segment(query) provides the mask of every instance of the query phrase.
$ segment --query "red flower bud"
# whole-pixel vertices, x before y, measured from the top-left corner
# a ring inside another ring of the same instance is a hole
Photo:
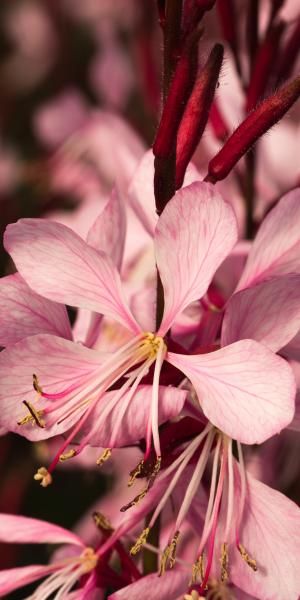
[[[236,24],[238,19],[237,17],[235,5],[233,0],[218,0],[217,5],[222,28],[224,37],[231,49],[234,57],[236,68],[239,74],[241,73],[241,69],[240,62],[238,54],[238,40],[236,28]]]
[[[223,46],[217,43],[213,49],[195,84],[192,92],[187,104],[178,130],[176,160],[176,189],[180,188],[182,184],[187,166],[201,138],[209,117],[209,112],[213,98],[221,67],[223,58]]]
[[[196,28],[206,12],[212,9],[216,1],[217,0],[185,0],[184,6],[183,19],[183,28],[182,26],[184,36],[191,33]]]
[[[254,107],[262,96],[270,79],[270,75],[272,72],[272,67],[276,60],[279,48],[281,37],[285,27],[284,23],[282,22],[273,27],[268,34],[257,53],[249,86],[248,91],[246,107],[246,111],[250,112]]]
[[[177,132],[187,99],[188,98],[196,76],[197,62],[197,45],[200,33],[192,35],[186,46],[184,52],[178,62],[174,75],[163,111],[161,119],[153,146],[153,152],[156,157],[163,158],[167,158],[173,150],[175,145]]]
[[[277,71],[277,81],[279,82],[289,77],[295,64],[300,48],[300,19],[299,19],[292,33],[287,41],[285,46],[281,54]]]
[[[214,183],[225,178],[239,160],[259,138],[283,117],[283,116],[300,96],[300,76],[279,89],[271,96],[262,101],[246,118],[233,133],[219,152],[210,162],[208,174],[204,180]]]

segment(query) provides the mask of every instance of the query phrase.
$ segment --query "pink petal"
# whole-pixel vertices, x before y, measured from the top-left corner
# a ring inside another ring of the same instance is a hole
[[[87,244],[73,231],[63,225],[38,219],[22,219],[16,223],[8,226],[5,235],[5,247],[12,257],[19,271],[30,287],[40,294],[52,300],[81,308],[89,309],[111,317],[135,332],[140,330],[128,307],[122,291],[119,275],[110,258],[102,252],[96,250]]]
[[[103,210],[97,218],[90,230],[87,236],[87,243],[97,250],[103,251],[110,256],[120,271],[122,262],[126,230],[126,217],[124,207],[119,196],[117,188],[114,189],[106,205]]]
[[[118,436],[114,445],[116,447],[129,445],[136,442],[140,439],[145,437],[146,433],[152,398],[152,385],[140,385],[130,403],[122,419]],[[181,412],[186,398],[187,392],[173,387],[160,386],[159,397],[159,425],[167,420],[176,417]],[[105,421],[105,427],[100,427],[98,432],[91,439],[89,443],[93,446],[102,447],[110,447],[112,434],[122,403],[126,401],[127,394],[125,394],[108,416]],[[90,429],[91,425],[100,417],[107,402],[117,393],[115,391],[106,393],[102,401],[98,403],[90,418],[86,422],[83,432]]]
[[[0,571],[0,597],[4,596],[14,590],[24,586],[50,574],[55,570],[51,565],[32,565],[23,567],[8,569]]]
[[[49,333],[60,336],[67,339],[72,339],[72,334],[67,313],[65,306],[55,303],[40,296],[31,290],[18,273],[4,277],[0,281],[0,346],[6,346],[15,343],[25,337],[41,333]]]
[[[165,293],[165,306],[164,315],[159,334],[164,335],[170,327],[178,314],[187,306],[204,295],[216,270],[235,244],[237,237],[237,228],[235,216],[231,208],[215,190],[213,186],[209,184],[197,182],[179,191],[167,205],[160,218],[155,233],[155,239],[157,263]]]
[[[156,211],[153,185],[154,173],[154,157],[152,149],[145,153],[134,172],[133,176],[128,188],[128,201],[149,235],[153,238],[158,220]],[[187,169],[183,185],[187,185],[200,179],[201,177],[195,166],[191,163]]]
[[[254,573],[242,559],[236,551],[232,552],[229,563],[230,569],[230,577],[235,584],[256,598],[262,598],[266,600],[298,600],[300,591],[300,575],[299,564],[300,542],[300,510],[293,502],[277,491],[256,480],[248,475],[245,511],[240,532],[240,540],[251,557],[257,560],[258,571]]]
[[[294,338],[300,328],[300,277],[296,275],[289,275],[262,282],[245,289],[233,295],[230,299],[226,307],[222,330],[222,345],[227,345],[240,339],[253,339],[262,343],[275,352],[279,350]]]
[[[60,434],[68,429],[72,424],[78,420],[81,414],[80,410],[74,413],[72,417],[64,421],[59,425],[55,424],[51,427],[41,428],[30,424],[18,426],[18,421],[24,417],[27,411],[23,404],[24,399],[30,402],[38,409],[46,405],[53,406],[54,400],[37,399],[37,394],[33,388],[33,372],[37,375],[41,387],[48,393],[59,393],[72,386],[76,386],[83,378],[87,378],[98,369],[103,359],[103,354],[75,343],[50,335],[37,335],[25,339],[0,353],[0,401],[2,405],[0,420],[1,426],[18,433],[32,440],[43,439]],[[56,413],[58,421],[61,411],[65,410],[64,405]],[[66,400],[70,396],[66,395]]]
[[[276,355],[261,344],[251,340],[243,340],[206,355],[181,355],[168,353],[167,360],[176,367],[185,373],[194,386],[204,413],[213,424],[232,438],[248,444],[261,443],[285,427],[291,422],[294,412],[295,382],[291,368],[284,359]]]
[[[8,514],[0,514],[0,541],[10,543],[27,543],[74,544],[83,546],[83,544],[79,537],[71,532],[57,525],[44,521],[36,519]]]
[[[282,354],[285,356],[294,360],[300,361],[300,331],[298,331],[295,337],[288,343],[286,347],[282,349]]]
[[[264,220],[258,232],[251,248],[247,262],[239,284],[239,289],[246,287],[256,282],[272,277],[289,273],[300,273],[300,233],[299,229],[300,209],[300,189],[296,189],[284,195],[280,201],[267,216]]]
[[[112,594],[108,598],[108,600],[139,600],[149,598],[149,600],[176,600],[182,595],[187,592],[189,581],[189,575],[188,570],[176,569],[167,572],[159,579],[156,572],[146,576],[124,588]]]
[[[76,88],[70,88],[65,91],[46,103],[41,105],[39,109],[35,112],[33,120],[33,126],[37,136],[47,147],[54,148],[63,142],[75,131],[84,124],[88,116],[88,107],[85,99]]]

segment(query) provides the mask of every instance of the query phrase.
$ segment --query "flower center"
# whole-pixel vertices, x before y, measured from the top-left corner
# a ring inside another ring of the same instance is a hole
[[[23,401],[29,413],[18,424],[24,426],[31,422],[42,429],[49,429],[65,423],[65,427],[61,433],[73,425],[71,432],[55,457],[48,470],[41,466],[34,478],[45,488],[52,481],[51,474],[58,461],[63,461],[78,455],[98,431],[105,430],[105,423],[114,409],[118,405],[117,417],[113,421],[113,425],[109,446],[97,461],[97,465],[102,465],[110,456],[112,447],[116,444],[117,438],[122,425],[122,420],[140,384],[149,371],[150,367],[155,363],[154,369],[151,405],[149,411],[149,417],[146,424],[146,448],[145,457],[149,456],[152,438],[157,457],[160,460],[160,447],[158,427],[159,378],[161,369],[167,348],[163,338],[151,332],[143,332],[132,339],[104,361],[98,368],[76,380],[68,387],[60,391],[53,393],[39,379],[37,375],[33,374],[33,389],[44,404],[38,409],[29,401]],[[68,448],[78,434],[82,432],[83,424],[87,433],[83,436],[75,448]],[[96,406],[108,390],[106,402],[101,404],[102,411],[95,411]],[[118,388],[118,383],[122,378],[126,381]]]

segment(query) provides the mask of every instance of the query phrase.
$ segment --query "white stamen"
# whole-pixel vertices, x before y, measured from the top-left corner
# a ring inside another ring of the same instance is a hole
[[[214,432],[210,431],[205,442],[203,449],[201,452],[199,459],[187,489],[178,515],[174,529],[175,531],[180,529],[182,523],[188,511],[199,486],[203,473],[205,469],[210,452],[214,437]]]
[[[207,432],[204,430],[188,447],[182,454],[162,475],[161,479],[166,477],[172,471],[177,468],[177,465],[180,464],[180,465],[175,474],[157,507],[150,521],[149,526],[151,528],[172,492],[185,468],[197,448],[202,440],[205,436]]]
[[[117,435],[123,419],[125,413],[135,393],[138,386],[143,378],[148,372],[150,367],[155,359],[150,359],[140,368],[140,372],[134,374],[135,380],[131,387],[130,392],[127,394],[126,401],[123,401],[119,409],[116,421],[115,421],[110,440],[110,445],[113,447],[115,443]]]
[[[228,496],[227,503],[228,501],[227,509],[227,513],[225,529],[224,538],[224,542],[228,542],[229,532],[232,520],[234,499],[234,478],[233,467],[232,444],[232,439],[230,438],[228,442]]]
[[[241,443],[237,441],[238,454],[239,460],[239,469],[241,480],[240,500],[239,505],[238,517],[236,521],[236,525],[237,535],[244,510],[246,495],[246,473],[244,463],[242,448]]]
[[[159,391],[159,380],[160,374],[166,351],[165,345],[163,339],[160,339],[156,359],[153,380],[152,392],[151,415],[152,431],[154,447],[155,448],[156,456],[161,456],[160,441],[159,437],[158,424],[158,413]]]
[[[203,530],[199,546],[198,555],[201,555],[204,547],[209,536],[213,521],[213,507],[215,498],[215,494],[217,479],[217,474],[220,451],[222,438],[223,437],[219,436],[216,447],[215,452],[213,464],[210,492],[209,498]]]

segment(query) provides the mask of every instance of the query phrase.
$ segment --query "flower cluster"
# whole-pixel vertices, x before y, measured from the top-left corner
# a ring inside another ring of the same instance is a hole
[[[238,48],[232,2],[188,0],[181,2],[158,2],[160,22],[164,37],[164,104],[152,151],[145,151],[114,115],[95,115],[65,142],[48,164],[52,185],[79,192],[81,203],[71,215],[62,213],[43,218],[23,218],[5,228],[4,245],[17,271],[0,279],[0,429],[46,445],[49,462],[41,464],[33,477],[44,488],[55,486],[56,470],[72,463],[84,469],[86,453],[99,468],[111,459],[119,479],[113,489],[76,533],[39,519],[0,514],[0,542],[58,544],[49,564],[18,567],[0,571],[0,596],[42,579],[27,599],[126,600],[234,600],[298,600],[300,592],[298,559],[300,548],[300,514],[295,502],[269,485],[268,472],[275,470],[265,448],[274,446],[274,456],[289,430],[299,431],[300,418],[298,394],[300,311],[300,191],[293,181],[270,198],[270,181],[254,169],[258,160],[268,162],[268,149],[260,146],[258,154],[243,155],[294,103],[300,92],[299,77],[289,82],[285,58],[292,42],[287,36],[274,77],[267,83],[269,49],[278,49],[284,26],[279,17],[280,3],[274,3],[262,40],[258,36],[258,3],[250,2],[244,20],[252,25],[244,50]],[[237,112],[245,111],[240,124],[232,133],[224,116],[231,92],[214,99],[223,57],[223,46],[215,44],[207,60],[197,65],[204,16],[216,7],[235,71],[231,87],[240,86],[235,99]],[[106,162],[97,163],[97,133],[104,133],[106,128]],[[204,155],[211,154],[205,168],[190,162],[199,141]],[[110,190],[107,182],[112,171],[116,182]],[[218,139],[223,146],[210,157]],[[201,137],[208,122],[207,137]]]

